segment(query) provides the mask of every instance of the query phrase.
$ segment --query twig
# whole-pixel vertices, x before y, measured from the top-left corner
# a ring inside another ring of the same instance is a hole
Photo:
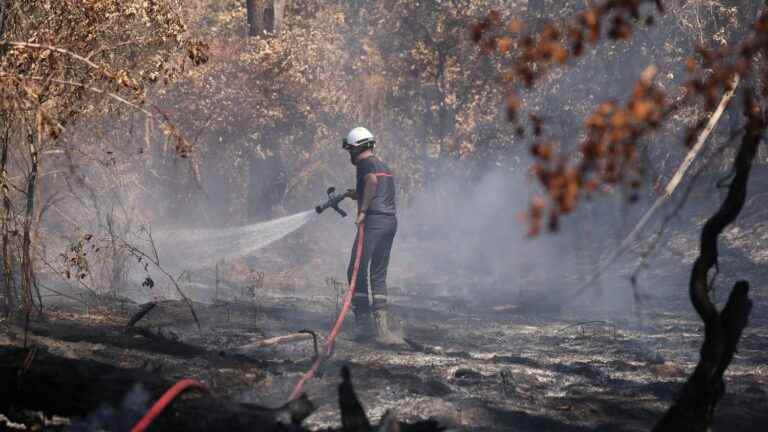
[[[31,348],[24,360],[23,367],[20,373],[24,374],[25,373],[30,369],[35,358],[38,350],[38,346],[36,344],[35,346]]]
[[[92,68],[105,72],[105,69],[94,63],[88,59],[66,49],[54,46],[34,43],[10,41],[0,41],[0,46],[8,46],[49,50],[67,55],[84,63]]]
[[[643,252],[635,269],[629,278],[633,288],[635,300],[639,302],[641,299],[638,291],[637,280],[640,273],[645,267],[653,252],[660,246],[662,237],[671,222],[679,213],[687,202],[699,176],[704,172],[704,168],[708,166],[716,156],[721,154],[726,149],[730,147],[732,141],[740,135],[742,130],[732,134],[728,141],[716,149],[707,159],[702,167],[692,176],[688,185],[685,189],[681,198],[671,212],[665,216],[647,249]]]
[[[148,40],[145,38],[138,38],[140,39],[126,41],[112,46],[104,46],[98,49],[92,51],[87,55],[86,59],[90,59],[96,55],[106,51],[116,50],[117,49],[128,45],[132,45],[146,42]]]

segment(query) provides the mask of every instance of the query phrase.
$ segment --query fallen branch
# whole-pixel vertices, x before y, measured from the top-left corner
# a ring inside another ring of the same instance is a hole
[[[678,215],[685,205],[694,189],[697,180],[715,158],[715,156],[720,156],[724,150],[731,147],[731,143],[741,134],[741,130],[729,137],[728,141],[715,150],[702,165],[697,172],[692,175],[689,182],[680,199],[670,213],[665,216],[653,235],[648,247],[640,256],[638,263],[629,278],[633,288],[634,298],[635,302],[640,303],[644,300],[639,292],[638,279],[641,271],[645,269],[648,262],[653,254],[662,243],[662,237],[667,232],[667,228]]]
[[[614,263],[630,248],[645,227],[655,214],[672,196],[690,167],[701,151],[706,141],[721,117],[725,109],[735,93],[740,81],[737,74],[731,87],[723,96],[716,110],[712,113],[706,126],[699,135],[697,140],[686,156],[665,188],[663,194],[659,196],[617,248],[613,251],[577,289],[570,298],[575,299],[581,295]]]
[[[149,302],[141,307],[139,311],[134,314],[127,323],[126,328],[132,327],[140,320],[150,312],[156,306],[156,302]]]
[[[578,327],[582,327],[588,325],[601,325],[612,328],[614,337],[616,335],[617,331],[615,324],[610,323],[606,321],[598,320],[594,320],[592,321],[588,321],[580,322],[568,325],[559,329],[555,331],[555,334],[558,334],[572,328]]]
[[[287,343],[307,340],[315,338],[315,350],[317,356],[316,336],[306,331],[274,337],[262,340],[239,347],[238,351],[248,351],[257,349],[270,347]]]

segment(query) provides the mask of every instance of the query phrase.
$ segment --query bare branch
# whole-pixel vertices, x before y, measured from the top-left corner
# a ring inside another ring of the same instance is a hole
[[[724,94],[717,108],[710,117],[706,127],[700,134],[695,144],[690,150],[672,178],[666,186],[663,194],[659,196],[617,248],[602,262],[586,281],[579,286],[571,298],[575,298],[581,295],[614,263],[630,248],[648,223],[660,208],[667,203],[685,175],[693,162],[697,158],[710,134],[716,125],[734,94],[739,83],[738,75],[730,90]]]
[[[106,73],[105,69],[86,58],[66,49],[54,46],[48,45],[25,42],[9,41],[0,41],[0,47],[8,46],[15,47],[48,50],[67,55],[87,65],[92,68],[100,71]]]

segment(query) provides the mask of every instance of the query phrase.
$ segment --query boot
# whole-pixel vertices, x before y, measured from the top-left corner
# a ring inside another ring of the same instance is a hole
[[[387,309],[378,309],[374,311],[374,315],[376,327],[376,342],[382,345],[393,347],[406,347],[408,346],[401,336],[393,332],[391,317]]]
[[[376,333],[370,310],[355,310],[355,330],[353,340],[360,342],[368,342],[372,340]]]

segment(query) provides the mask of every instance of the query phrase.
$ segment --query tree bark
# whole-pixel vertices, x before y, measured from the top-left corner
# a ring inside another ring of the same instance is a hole
[[[705,338],[700,351],[700,360],[692,375],[684,385],[680,395],[654,429],[655,432],[704,432],[710,430],[715,408],[725,391],[723,376],[732,359],[751,310],[752,303],[748,296],[749,284],[744,279],[736,283],[723,310],[719,312],[709,296],[710,290],[708,271],[717,265],[718,256],[717,239],[721,232],[736,219],[744,206],[749,175],[762,135],[766,128],[765,114],[750,98],[750,89],[746,89],[744,98],[747,123],[744,136],[733,164],[734,176],[725,199],[718,211],[707,221],[702,230],[700,244],[700,253],[693,266],[689,287],[690,300],[705,325]]]
[[[34,303],[33,293],[34,277],[34,273],[32,255],[32,228],[34,217],[36,185],[39,167],[39,158],[38,147],[41,142],[43,133],[42,114],[38,112],[36,121],[37,131],[37,144],[33,134],[28,135],[28,148],[30,159],[30,170],[27,176],[26,199],[25,213],[23,223],[21,269],[21,285],[22,295],[25,311],[28,315]]]
[[[0,0],[0,40],[4,39],[5,27],[5,23],[7,15],[7,0]],[[4,48],[0,47],[0,55],[4,54]]]
[[[16,304],[16,296],[11,256],[12,250],[9,243],[10,239],[9,233],[11,224],[11,202],[9,196],[9,189],[7,183],[7,170],[9,138],[9,127],[7,124],[7,116],[5,112],[0,115],[0,125],[4,130],[2,138],[2,144],[0,160],[0,193],[2,196],[3,209],[2,220],[0,229],[2,233],[3,281],[4,314],[8,316],[15,310]],[[0,16],[0,22],[2,22],[2,16]]]
[[[267,28],[270,33],[277,35],[282,31],[284,25],[285,9],[287,0],[272,0],[271,2],[272,18],[270,26],[268,22]]]
[[[258,14],[259,7],[257,6],[258,0],[246,0],[248,31],[249,36],[254,36],[258,35],[259,29],[258,18],[260,14]]]
[[[7,169],[9,137],[10,126],[8,124],[8,113],[4,111],[0,115],[0,128],[3,132],[1,145],[2,145],[0,161],[0,194],[2,194],[3,210],[2,220],[0,229],[2,230],[3,282],[3,290],[4,308],[3,313],[7,316],[15,309],[16,297],[13,282],[9,243],[9,234],[11,214],[10,201],[8,196],[7,177]],[[7,13],[7,0],[0,0],[0,40],[4,39],[5,35],[5,24]],[[0,57],[2,57],[5,51],[6,47],[0,47]]]
[[[278,34],[282,31],[285,13],[286,0],[246,0],[248,30],[249,36],[256,36],[263,32],[270,34]]]

